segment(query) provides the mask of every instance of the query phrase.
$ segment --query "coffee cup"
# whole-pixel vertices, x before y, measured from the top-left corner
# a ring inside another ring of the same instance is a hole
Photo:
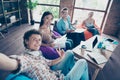
[[[81,54],[84,55],[86,48],[85,44],[84,46],[83,44],[81,47]]]

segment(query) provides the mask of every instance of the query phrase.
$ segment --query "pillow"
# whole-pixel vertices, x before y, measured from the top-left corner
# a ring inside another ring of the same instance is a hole
[[[42,55],[47,59],[53,60],[54,59],[58,58],[59,56],[57,52],[54,48],[47,46],[41,46],[40,49],[42,51]]]
[[[86,40],[92,37],[93,36],[92,33],[87,30],[85,30],[84,33],[85,40]]]
[[[54,31],[51,32],[53,32],[55,36],[61,36],[58,32]]]

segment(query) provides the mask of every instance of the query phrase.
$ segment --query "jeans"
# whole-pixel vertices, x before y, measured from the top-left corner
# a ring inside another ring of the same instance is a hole
[[[73,47],[73,41],[71,39],[67,39],[66,42],[66,50],[74,48]]]
[[[92,33],[93,36],[99,34],[98,30],[95,28],[88,28],[88,31]]]
[[[54,70],[61,70],[61,72],[65,75],[71,70],[75,62],[74,61],[74,55],[72,51],[71,50],[67,50],[65,53],[65,57],[62,61],[55,65],[51,66],[51,69]]]
[[[88,71],[88,67],[87,62],[83,59],[81,59],[77,61],[71,70],[64,78],[64,80],[89,80]]]

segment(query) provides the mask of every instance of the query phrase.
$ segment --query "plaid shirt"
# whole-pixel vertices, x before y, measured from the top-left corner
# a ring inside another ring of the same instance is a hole
[[[41,57],[41,52],[37,51],[32,51],[32,52],[28,50],[26,50],[25,54],[24,54],[17,56],[18,55],[14,56],[10,56],[13,58],[17,58],[15,59],[19,60],[20,64],[20,69],[17,73],[17,74],[22,73],[24,73],[29,77],[34,80],[63,80],[63,76],[64,78],[63,74],[50,70],[49,65],[51,64],[51,60],[49,60],[45,59],[42,55]]]

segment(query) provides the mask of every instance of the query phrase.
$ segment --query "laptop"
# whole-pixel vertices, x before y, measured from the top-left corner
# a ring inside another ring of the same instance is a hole
[[[98,42],[98,37],[96,35],[93,40],[93,38],[92,38],[87,41],[85,41],[85,46],[87,47],[86,50],[87,51],[93,52],[92,51],[95,47]]]

